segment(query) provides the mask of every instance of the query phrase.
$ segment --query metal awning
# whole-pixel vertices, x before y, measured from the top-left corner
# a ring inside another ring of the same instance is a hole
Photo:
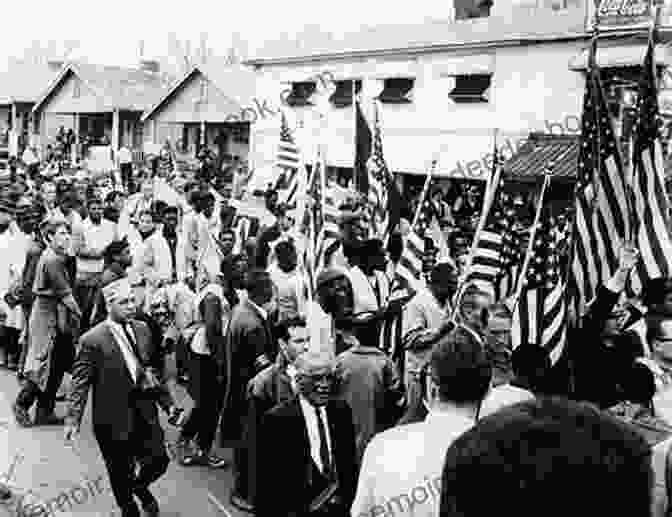
[[[636,66],[643,63],[647,45],[646,42],[635,44],[605,45],[599,44],[596,57],[597,64],[602,68]],[[660,44],[656,46],[655,53],[656,64],[662,66],[668,64],[672,64],[672,51],[668,44]],[[579,71],[586,70],[588,59],[588,49],[584,49],[576,56],[570,60],[569,66],[570,70]]]
[[[504,178],[516,181],[527,182],[537,181],[544,173],[549,164],[553,162],[553,177],[569,182],[574,181],[577,175],[577,167],[580,145],[578,136],[564,135],[563,136],[539,133],[531,133],[527,141],[523,144],[515,155],[505,162],[503,169]]]

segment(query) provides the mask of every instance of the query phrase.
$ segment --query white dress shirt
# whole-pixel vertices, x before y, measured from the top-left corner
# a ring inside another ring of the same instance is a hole
[[[134,382],[137,382],[137,379],[141,366],[138,359],[134,353],[132,344],[128,342],[121,324],[115,322],[108,318],[107,323],[118,344]],[[131,325],[127,323],[126,328],[133,339],[136,339]]]
[[[310,443],[311,457],[320,471],[324,473],[324,469],[320,454],[320,439],[318,426],[316,409],[318,410],[323,422],[327,439],[327,444],[330,458],[333,458],[332,451],[332,447],[329,428],[327,415],[325,407],[316,408],[301,395],[299,401],[303,414]]]

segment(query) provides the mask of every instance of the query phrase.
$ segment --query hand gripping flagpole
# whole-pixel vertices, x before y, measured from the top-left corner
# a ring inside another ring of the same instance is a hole
[[[532,255],[534,244],[540,221],[546,192],[552,175],[553,163],[551,162],[547,165],[547,169],[544,176],[544,180],[537,205],[536,212],[533,224],[531,228],[530,236],[526,253],[522,268],[518,278],[517,287],[511,311],[514,314],[518,304],[524,287],[526,283],[526,274]]]

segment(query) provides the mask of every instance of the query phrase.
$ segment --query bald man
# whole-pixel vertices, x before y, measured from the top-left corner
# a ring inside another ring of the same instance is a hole
[[[299,396],[277,406],[265,414],[261,426],[259,444],[257,507],[256,512],[258,517],[301,515],[343,516],[347,514],[354,498],[355,486],[357,476],[355,434],[351,410],[345,402],[334,399],[335,361],[329,352],[309,351],[299,356],[295,363],[295,382]],[[278,468],[282,468],[282,476],[277,476]],[[282,437],[282,444],[278,445],[278,437]]]

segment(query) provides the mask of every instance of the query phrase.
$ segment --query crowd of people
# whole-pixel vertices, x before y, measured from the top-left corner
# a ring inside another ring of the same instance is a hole
[[[496,513],[592,514],[617,508],[633,515],[666,512],[669,439],[672,435],[672,405],[666,404],[672,369],[672,279],[656,279],[646,286],[640,303],[622,302],[626,279],[639,260],[638,250],[624,244],[618,269],[568,339],[567,353],[553,366],[545,349],[528,343],[511,350],[511,309],[478,284],[460,285],[466,241],[451,239],[450,256],[439,260],[436,246],[425,245],[422,285],[412,284],[400,272],[405,235],[394,232],[386,242],[369,234],[369,212],[363,198],[349,194],[339,206],[339,237],[328,245],[312,289],[304,270],[304,242],[296,213],[270,189],[262,216],[249,218],[231,196],[231,184],[218,181],[205,155],[196,175],[180,174],[168,154],[161,155],[156,167],[140,171],[125,167],[122,176],[39,172],[39,168],[12,169],[2,181],[0,200],[0,366],[16,372],[21,388],[11,408],[20,426],[64,425],[67,439],[76,437],[92,387],[92,423],[117,503],[125,517],[140,515],[136,499],[148,515],[159,515],[159,505],[148,487],[166,472],[169,462],[159,411],[179,430],[178,461],[185,467],[223,468],[230,463],[215,452],[221,447],[234,449],[232,505],[261,517],[322,515],[359,517],[389,515],[481,516]],[[476,193],[469,189],[445,202],[438,193],[430,196],[441,219],[473,219]],[[186,418],[176,393],[184,385],[195,405]],[[54,411],[61,390],[69,403],[64,417]]]

